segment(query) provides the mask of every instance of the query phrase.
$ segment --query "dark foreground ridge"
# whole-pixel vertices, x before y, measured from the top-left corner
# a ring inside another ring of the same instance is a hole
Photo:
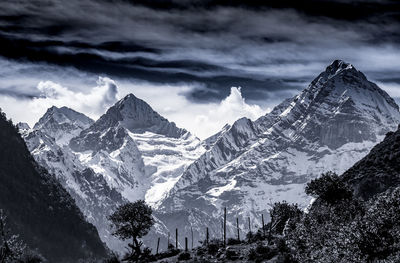
[[[11,122],[6,120],[5,114],[1,112],[0,121],[0,208],[3,209],[7,217],[7,222],[12,234],[16,234],[32,249],[36,249],[50,262],[76,262],[80,259],[91,258],[103,258],[106,254],[106,248],[99,238],[96,228],[92,225],[86,222],[82,214],[69,194],[48,172],[34,161],[17,129]]]

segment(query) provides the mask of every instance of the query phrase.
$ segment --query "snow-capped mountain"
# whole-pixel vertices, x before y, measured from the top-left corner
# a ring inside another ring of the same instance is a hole
[[[58,145],[63,145],[68,144],[71,139],[79,134],[83,130],[89,127],[94,121],[85,115],[65,107],[58,108],[54,106],[47,110],[47,111],[39,120],[33,127],[34,130],[39,130],[43,132],[47,135],[55,139]]]
[[[199,139],[183,129],[177,128],[175,124],[162,117],[157,113],[145,102],[130,94],[118,102],[95,122],[82,114],[67,108],[50,108],[29,133],[22,130],[28,147],[35,159],[57,177],[71,194],[89,221],[96,225],[103,240],[113,249],[123,250],[125,246],[121,245],[117,240],[110,235],[109,224],[107,217],[118,205],[128,200],[132,201],[143,199],[154,206],[165,196],[178,180],[187,166],[201,155],[204,151]],[[158,220],[157,229],[161,232],[168,232]]]
[[[94,121],[84,115],[66,107],[58,108],[52,106],[44,115],[34,127],[32,130],[27,129],[26,125],[18,125],[20,132],[24,138],[28,148],[37,162],[44,167],[57,178],[60,183],[64,186],[71,195],[89,222],[93,223],[98,229],[100,237],[111,247],[115,248],[121,245],[119,241],[112,237],[108,229],[109,225],[107,216],[117,205],[122,204],[124,200],[119,192],[109,186],[104,178],[103,174],[98,174],[92,169],[82,164],[77,156],[70,149],[67,144],[71,134],[79,134],[85,127],[89,127]]]
[[[202,211],[209,216],[203,216],[196,228],[200,235],[204,233],[205,225],[211,225],[212,218],[220,220],[223,207],[228,207],[228,216],[233,224],[235,217],[244,218],[250,215],[259,225],[261,212],[266,214],[271,204],[277,201],[285,200],[305,206],[310,199],[304,194],[304,186],[306,182],[329,170],[342,173],[367,154],[374,145],[383,139],[385,133],[396,129],[400,121],[399,107],[389,95],[367,79],[364,75],[350,64],[337,60],[330,65],[304,90],[298,95],[281,103],[268,114],[253,122],[244,118],[237,121],[231,126],[227,126],[220,132],[206,140],[204,144],[207,150],[201,157],[189,166],[159,208],[167,214],[176,213],[187,210],[190,217],[192,211]],[[166,226],[179,224],[176,220],[170,224],[166,216]],[[213,232],[218,233],[221,227],[217,227]],[[187,218],[180,218],[184,223]]]
[[[200,140],[183,129],[177,128],[175,124],[162,117],[150,107],[147,103],[131,94],[129,94],[113,106],[96,122],[78,136],[71,140],[69,146],[79,157],[82,163],[100,173],[105,174],[110,186],[120,191],[124,197],[130,200],[145,199],[149,203],[154,205],[163,198],[179,178],[186,167],[204,152],[203,148],[200,144]]]

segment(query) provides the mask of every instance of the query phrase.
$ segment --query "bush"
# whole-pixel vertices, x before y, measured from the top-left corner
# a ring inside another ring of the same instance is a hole
[[[276,255],[276,251],[267,246],[263,246],[262,243],[259,243],[256,248],[256,253],[265,259],[270,259],[274,256]]]
[[[257,257],[257,254],[255,249],[253,248],[252,247],[249,251],[248,255],[248,259],[251,261],[255,261]]]
[[[254,243],[260,241],[265,240],[264,235],[263,237],[262,229],[259,229],[256,233],[250,232],[247,233],[246,238],[247,242],[250,243]]]
[[[143,250],[141,257],[141,260],[144,262],[152,261],[155,260],[155,255],[152,255],[151,253],[151,249],[147,247],[146,246]]]
[[[19,263],[38,263],[45,262],[45,261],[44,257],[37,252],[36,251],[28,250],[24,252],[23,253],[19,258],[17,261]]]
[[[219,248],[223,247],[223,245],[222,241],[221,241],[217,239],[212,239],[214,240],[211,240],[207,246],[207,251],[209,255],[216,255],[217,251],[218,253]]]
[[[108,257],[107,259],[103,260],[103,263],[120,263],[121,261],[119,259],[118,255],[114,252],[112,252]]]
[[[293,259],[293,257],[289,254],[287,253],[283,253],[285,254],[280,254],[277,258],[276,263],[297,263],[297,261]]]
[[[280,235],[283,234],[285,228],[292,228],[295,223],[299,221],[303,213],[298,207],[297,204],[289,204],[284,201],[275,203],[270,211],[271,222],[268,225],[268,229],[272,230],[275,233]]]
[[[229,260],[237,260],[239,258],[238,253],[234,250],[230,248],[227,248],[226,253],[226,258]]]
[[[276,255],[277,253],[277,251],[267,246],[263,246],[262,242],[258,243],[255,249],[253,248],[252,248],[249,250],[248,259],[252,261],[258,262],[262,262],[263,260],[270,259]]]
[[[237,239],[231,238],[229,238],[227,242],[227,245],[234,245],[241,244],[241,241]]]
[[[328,203],[333,204],[339,201],[344,200],[351,199],[353,195],[351,188],[343,182],[339,176],[335,173],[331,172],[323,173],[320,178],[315,179],[308,183],[305,189],[306,194],[319,198]]]
[[[283,238],[278,238],[276,241],[276,247],[278,252],[282,254],[289,252],[289,249],[286,243],[286,240]]]
[[[192,258],[191,257],[190,253],[186,252],[182,252],[184,253],[179,254],[178,259],[178,261],[184,260],[188,260]]]

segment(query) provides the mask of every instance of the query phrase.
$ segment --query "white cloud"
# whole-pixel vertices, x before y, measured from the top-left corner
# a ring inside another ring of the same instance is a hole
[[[46,111],[49,107],[54,106],[61,107],[66,106],[83,113],[95,119],[105,112],[107,108],[113,104],[118,100],[117,96],[118,90],[116,83],[111,79],[103,77],[98,77],[97,86],[90,89],[89,93],[85,93],[72,90],[52,81],[40,81],[36,87],[40,94],[40,96],[30,99],[18,99],[14,97],[5,95],[0,97],[0,105],[7,114],[7,116],[16,121],[21,121],[28,122],[31,127]]]
[[[89,116],[96,117],[104,112],[109,107],[117,101],[117,92],[118,92],[116,83],[111,79],[104,77],[99,77],[97,81],[97,86],[91,89],[90,93],[74,92],[69,89],[51,81],[40,81],[37,88],[40,91],[42,96],[33,100],[33,104],[40,105],[44,105],[67,106],[79,111],[82,111]]]
[[[190,93],[195,87],[187,84],[171,85],[166,84],[160,85],[141,81],[118,80],[118,93],[121,98],[132,92],[137,97],[145,101],[156,111],[167,119],[176,123],[178,127],[185,128],[200,138],[204,139],[216,133],[227,123],[231,124],[238,119],[242,117],[247,117],[253,120],[270,111],[270,107],[274,106],[280,102],[281,98],[275,98],[268,101],[266,106],[261,106],[247,102],[243,97],[241,92],[241,88],[232,87],[229,95],[221,101],[216,103],[195,103],[187,99],[187,93]]]
[[[375,83],[381,88],[387,92],[392,98],[400,98],[400,85],[399,83],[391,82],[384,82],[376,81]]]
[[[156,85],[144,82],[138,82],[134,83],[121,80],[118,82],[119,93],[122,97],[129,93],[131,93],[147,102],[156,111],[170,121],[174,121],[178,126],[186,129],[200,138],[204,139],[216,133],[226,124],[231,124],[238,119],[242,117],[246,117],[254,120],[270,111],[270,107],[275,106],[281,99],[268,101],[268,106],[262,107],[256,104],[248,103],[242,95],[240,87],[232,87],[229,95],[224,99],[217,103],[196,103],[189,101],[185,95],[196,87],[188,85]]]
[[[185,128],[203,140],[217,132],[227,123],[231,124],[241,117],[247,117],[253,120],[269,111],[269,108],[263,108],[255,104],[250,104],[243,98],[240,87],[232,87],[229,95],[218,103],[194,103],[188,100],[184,94],[191,91],[194,87],[189,85],[157,85],[144,82],[118,81],[118,86],[114,80],[99,76],[96,87],[82,88],[90,91],[87,93],[69,88],[53,81],[41,81],[37,84],[36,88],[40,96],[32,99],[22,99],[4,95],[0,97],[0,104],[4,111],[16,122],[22,121],[27,122],[31,127],[44,114],[49,107],[54,106],[60,107],[66,106],[83,113],[94,119],[100,116],[119,99],[130,93],[146,101],[155,110],[165,117],[174,122],[180,127]]]
[[[196,134],[202,138],[205,138],[217,132],[226,124],[231,124],[238,119],[242,117],[246,117],[250,119],[254,120],[271,110],[268,109],[262,109],[260,106],[247,104],[241,93],[241,88],[233,87],[231,89],[230,95],[223,100],[218,104],[209,104],[205,110],[203,114],[199,114],[195,116],[193,124],[196,128]]]

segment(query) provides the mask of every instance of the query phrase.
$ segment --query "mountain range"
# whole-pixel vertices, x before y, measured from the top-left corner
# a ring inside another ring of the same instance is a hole
[[[222,128],[220,132],[203,141],[163,117],[153,110],[149,104],[131,94],[120,100],[96,121],[68,108],[51,107],[32,129],[23,124],[18,125],[28,147],[37,162],[48,169],[71,194],[87,219],[97,227],[101,238],[113,249],[120,247],[120,243],[111,237],[108,226],[107,217],[118,204],[144,198],[154,209],[157,220],[155,234],[161,235],[181,229],[181,241],[193,231],[195,240],[204,240],[205,228],[209,227],[212,236],[220,236],[223,207],[228,207],[228,232],[233,235],[235,219],[239,218],[242,231],[247,232],[246,218],[250,217],[253,225],[260,225],[262,212],[266,215],[273,202],[285,200],[306,207],[310,200],[304,193],[304,186],[310,180],[329,170],[341,174],[362,158],[391,131],[395,130],[400,122],[399,107],[392,98],[352,65],[337,59],[320,74],[298,95],[284,101],[267,114],[254,121],[244,118]]]
[[[31,130],[26,124],[19,124],[20,128],[28,147],[35,159],[55,176],[74,198],[88,220],[96,226],[103,241],[114,250],[123,251],[125,246],[111,235],[107,216],[113,212],[117,206],[125,202],[144,199],[149,203],[155,205],[168,193],[188,165],[204,152],[200,140],[185,130],[177,128],[175,124],[162,117],[145,102],[130,94],[118,102],[95,122],[84,115],[66,107],[59,108],[51,107]],[[168,232],[162,224],[158,222],[157,229],[164,235]]]
[[[206,140],[207,150],[200,158],[190,165],[159,208],[167,214],[190,210],[197,215],[199,210],[208,215],[196,220],[205,223],[195,225],[200,239],[204,239],[204,228],[217,218],[222,218],[223,207],[228,207],[228,216],[231,220],[228,230],[234,236],[236,216],[242,223],[241,229],[248,232],[247,217],[253,218],[253,224],[261,225],[261,213],[268,215],[268,210],[274,202],[285,200],[306,207],[311,198],[304,194],[304,186],[310,180],[327,171],[332,171],[341,174],[366,155],[375,144],[381,141],[387,132],[396,129],[400,119],[399,107],[392,98],[375,84],[367,80],[364,74],[350,64],[337,60],[331,64],[298,95],[281,103],[269,113],[254,121],[244,118],[237,121],[231,126],[227,126],[219,133]],[[220,233],[221,226],[217,225],[212,232]]]

